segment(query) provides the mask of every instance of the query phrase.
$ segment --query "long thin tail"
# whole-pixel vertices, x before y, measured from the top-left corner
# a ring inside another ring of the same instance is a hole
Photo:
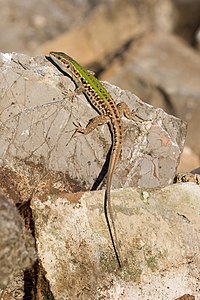
[[[115,254],[119,267],[120,269],[122,266],[120,256],[119,248],[118,243],[118,242],[115,225],[114,223],[112,211],[110,200],[110,190],[108,189],[106,189],[105,193],[104,204],[104,208],[105,216],[109,232],[113,247]],[[113,235],[109,219],[108,212],[109,212],[112,225],[114,233],[114,238]]]

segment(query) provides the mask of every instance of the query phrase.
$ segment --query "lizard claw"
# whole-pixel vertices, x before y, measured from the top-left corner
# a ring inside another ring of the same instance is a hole
[[[83,133],[84,133],[85,129],[82,127],[80,123],[76,124],[74,121],[73,123],[76,128],[75,130],[75,134],[76,132]]]
[[[70,102],[72,102],[73,103],[76,96],[76,92],[75,92],[71,90],[69,90],[68,95]]]

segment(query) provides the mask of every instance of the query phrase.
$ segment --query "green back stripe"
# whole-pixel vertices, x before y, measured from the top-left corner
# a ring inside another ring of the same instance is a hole
[[[97,78],[84,68],[75,61],[72,59],[71,58],[71,62],[76,69],[81,75],[91,86],[99,96],[100,97],[108,104],[112,101],[113,102],[114,102],[111,96],[99,81]]]

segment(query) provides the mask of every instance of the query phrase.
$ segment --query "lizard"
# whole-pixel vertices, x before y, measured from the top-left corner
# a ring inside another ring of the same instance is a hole
[[[123,133],[121,117],[124,115],[126,118],[134,120],[135,115],[139,120],[144,120],[129,110],[129,108],[125,102],[116,103],[110,94],[103,86],[99,80],[89,71],[83,67],[76,61],[73,58],[62,52],[57,52],[51,51],[49,54],[50,59],[56,67],[69,76],[70,76],[77,86],[76,91],[78,94],[82,92],[85,94],[91,106],[98,111],[99,115],[90,120],[86,127],[84,128],[80,126],[76,125],[76,132],[84,134],[88,134],[95,129],[98,125],[108,124],[110,129],[112,141],[111,150],[107,174],[107,178],[104,199],[104,209],[105,217],[117,262],[119,268],[122,268],[122,264],[114,221],[111,206],[111,188],[112,178],[118,161],[119,161],[122,148],[122,131]],[[110,216],[114,237],[112,231],[109,219]]]

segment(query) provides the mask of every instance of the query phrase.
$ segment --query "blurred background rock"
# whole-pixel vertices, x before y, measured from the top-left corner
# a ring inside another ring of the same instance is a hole
[[[105,1],[89,0],[45,0],[41,1],[35,0],[2,0],[0,14],[0,52],[19,52],[31,55],[48,55],[48,51],[55,50],[66,52],[88,68],[94,71],[100,80],[106,80],[124,89],[128,89],[145,101],[170,113],[188,122],[188,133],[185,148],[180,165],[180,171],[189,171],[199,166],[200,148],[199,127],[200,105],[200,56],[199,52],[200,46],[200,0],[109,0]]]

